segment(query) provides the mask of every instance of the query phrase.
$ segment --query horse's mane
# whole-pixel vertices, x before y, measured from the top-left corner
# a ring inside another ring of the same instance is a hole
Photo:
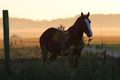
[[[80,16],[71,27],[69,27],[67,31],[68,31],[69,35],[73,36],[77,34],[76,33],[80,30],[81,30],[83,29],[79,28],[82,23],[82,17]],[[78,29],[79,29],[79,30],[78,31]]]

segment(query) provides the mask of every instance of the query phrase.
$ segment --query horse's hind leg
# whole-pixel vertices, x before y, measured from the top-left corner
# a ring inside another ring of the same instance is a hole
[[[50,62],[51,62],[57,59],[57,55],[53,53],[52,54],[50,57]]]
[[[48,51],[46,47],[44,46],[42,46],[41,49],[42,52],[41,55],[42,64],[45,64],[47,62],[48,56]]]

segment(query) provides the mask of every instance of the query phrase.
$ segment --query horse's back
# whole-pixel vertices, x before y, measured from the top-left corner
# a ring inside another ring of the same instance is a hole
[[[44,44],[48,42],[52,37],[57,30],[56,28],[49,28],[44,32],[43,33],[39,39],[40,44],[44,43],[42,44]]]
[[[40,38],[40,39],[43,38],[49,38],[58,30],[55,28],[49,28],[45,31],[44,31]]]

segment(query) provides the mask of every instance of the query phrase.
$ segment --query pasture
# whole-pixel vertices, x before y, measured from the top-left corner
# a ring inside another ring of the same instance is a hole
[[[120,78],[120,59],[119,57],[109,56],[106,57],[106,60],[103,59],[103,55],[99,54],[99,52],[95,53],[94,53],[90,51],[88,52],[84,50],[82,53],[81,59],[80,57],[79,59],[77,68],[73,69],[70,69],[69,66],[68,60],[68,56],[58,57],[56,61],[54,61],[51,63],[45,64],[44,67],[41,63],[41,53],[39,45],[36,43],[38,42],[37,39],[32,39],[29,41],[28,39],[24,39],[22,45],[16,46],[11,46],[10,51],[11,57],[10,55],[11,60],[10,62],[11,74],[9,75],[6,74],[4,70],[3,59],[3,48],[0,49],[0,80],[119,80]],[[108,52],[120,54],[120,49],[119,51],[120,45],[120,44],[106,44],[105,46]],[[101,46],[101,44],[91,44],[91,46],[95,48],[98,46],[102,47]]]

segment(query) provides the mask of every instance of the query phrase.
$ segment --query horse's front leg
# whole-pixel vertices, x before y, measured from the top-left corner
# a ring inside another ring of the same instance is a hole
[[[70,68],[75,68],[75,55],[74,57],[75,53],[75,46],[71,46],[69,49],[69,60]]]
[[[78,61],[80,60],[78,60],[81,56],[81,52],[83,48],[84,47],[81,47],[77,46],[74,51],[73,62],[74,60],[74,66],[77,67],[78,65]]]
[[[69,59],[70,57],[69,61],[72,69],[73,68],[74,68],[78,66],[78,60],[81,55],[81,49],[77,46],[71,46],[69,49]]]

